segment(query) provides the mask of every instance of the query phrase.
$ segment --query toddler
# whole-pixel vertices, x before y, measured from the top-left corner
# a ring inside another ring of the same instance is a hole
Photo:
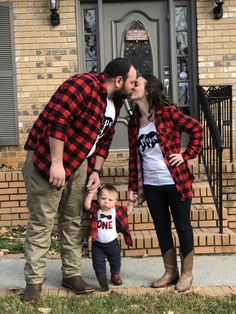
[[[106,271],[106,257],[109,263],[111,275],[111,282],[115,285],[122,285],[122,280],[120,276],[121,261],[120,252],[121,251],[117,237],[118,232],[123,233],[125,241],[128,246],[132,246],[133,244],[128,225],[128,211],[133,210],[133,202],[130,200],[128,207],[116,205],[117,201],[118,191],[112,184],[105,184],[98,189],[97,197],[97,201],[92,200],[96,191],[89,191],[86,197],[84,204],[85,209],[90,211],[89,235],[92,237],[92,257],[93,267],[97,278],[102,290],[107,292],[109,288]]]

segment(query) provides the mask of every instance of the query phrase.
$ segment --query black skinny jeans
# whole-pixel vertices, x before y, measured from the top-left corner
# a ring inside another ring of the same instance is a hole
[[[150,185],[144,185],[144,191],[147,202],[155,227],[161,251],[163,256],[167,250],[174,246],[171,229],[171,219],[170,210],[172,215],[175,226],[179,239],[181,252],[184,257],[192,250],[194,245],[193,232],[190,220],[191,198],[184,201],[181,201],[175,185],[154,186]]]
[[[116,275],[120,273],[121,263],[121,255],[120,257],[121,250],[118,241],[117,237],[116,239],[108,243],[103,243],[96,241],[92,242],[92,257],[93,267],[97,277],[101,274],[106,274],[106,257],[110,265],[110,271],[112,275]]]

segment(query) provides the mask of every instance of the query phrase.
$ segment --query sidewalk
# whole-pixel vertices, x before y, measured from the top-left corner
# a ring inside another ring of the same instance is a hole
[[[227,294],[236,295],[236,273],[235,269],[236,259],[236,254],[231,255],[223,255],[197,256],[195,257],[193,274],[194,278],[192,291],[205,295],[222,296]],[[122,262],[121,275],[123,279],[123,285],[118,288],[110,284],[111,290],[127,294],[137,294],[149,292],[152,293],[161,293],[164,289],[153,289],[149,288],[151,282],[159,277],[163,274],[163,265],[161,257],[147,257],[143,258],[122,258]],[[0,258],[0,296],[10,292],[11,291],[24,289],[25,285],[23,274],[24,262],[23,255],[13,256],[17,258],[12,258],[8,255]],[[53,259],[49,258],[47,262],[46,278],[44,284],[44,293],[55,294],[61,296],[69,295],[69,292],[61,287],[61,262],[60,258]],[[82,275],[85,280],[99,290],[99,286],[96,279],[92,265],[92,260],[83,258],[82,261]],[[167,291],[172,291],[173,287],[164,290]],[[109,274],[108,264],[107,266],[108,274]]]

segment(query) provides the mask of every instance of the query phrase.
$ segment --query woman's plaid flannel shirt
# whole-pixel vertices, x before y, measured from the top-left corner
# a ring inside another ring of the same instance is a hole
[[[201,149],[203,141],[203,127],[197,120],[189,116],[185,115],[174,106],[172,105],[168,105],[157,109],[154,120],[158,136],[160,140],[160,145],[165,162],[174,180],[181,199],[183,201],[188,198],[192,198],[192,184],[194,177],[190,171],[187,161],[196,157],[199,153]],[[144,202],[143,184],[142,163],[137,144],[139,128],[129,125],[128,131],[129,135],[129,148],[130,152],[129,163],[129,190],[137,192],[139,197],[138,202],[140,204]],[[180,166],[171,166],[169,162],[169,158],[171,154],[179,154],[181,149],[181,136],[182,132],[189,134],[189,142],[182,154],[184,161]]]

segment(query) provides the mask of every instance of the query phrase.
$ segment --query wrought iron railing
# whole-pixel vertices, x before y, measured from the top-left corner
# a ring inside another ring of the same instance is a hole
[[[232,163],[233,157],[233,130],[232,125],[233,121],[232,116],[232,86],[228,85],[224,86],[221,85],[217,86],[203,86],[207,99],[208,105],[215,121],[218,128],[223,145],[224,149],[228,149],[229,151],[230,160]]]
[[[222,155],[224,147],[220,132],[218,126],[219,120],[215,119],[214,115],[210,107],[206,91],[202,86],[198,86],[198,100],[200,107],[200,121],[204,128],[204,138],[203,147],[201,152],[201,156],[209,183],[214,201],[217,211],[219,219],[219,229],[220,233],[223,233],[223,215],[222,192]]]

